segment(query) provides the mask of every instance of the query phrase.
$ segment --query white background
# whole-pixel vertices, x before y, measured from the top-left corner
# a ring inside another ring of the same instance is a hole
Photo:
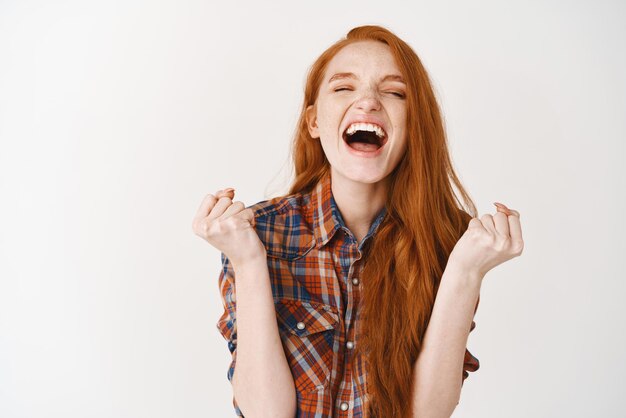
[[[0,416],[5,417],[233,417],[231,388],[226,376],[231,354],[215,325],[223,310],[218,293],[219,252],[191,232],[191,220],[203,196],[224,187],[236,187],[236,198],[249,205],[286,191],[290,178],[289,146],[300,106],[306,70],[324,49],[359,24],[382,24],[412,45],[430,73],[443,109],[455,168],[482,213],[495,213],[494,200],[520,211],[525,245],[523,255],[495,268],[485,278],[469,346],[482,365],[465,383],[455,417],[624,417],[626,376],[625,253],[625,185],[626,97],[626,6],[619,1],[297,2],[124,1],[0,1]]]

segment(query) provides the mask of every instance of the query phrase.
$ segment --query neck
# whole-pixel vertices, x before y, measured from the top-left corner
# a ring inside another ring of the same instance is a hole
[[[343,219],[346,225],[360,243],[367,233],[376,216],[384,207],[389,186],[389,177],[375,183],[362,183],[348,179],[332,171],[331,174],[331,187],[334,199],[341,213]]]

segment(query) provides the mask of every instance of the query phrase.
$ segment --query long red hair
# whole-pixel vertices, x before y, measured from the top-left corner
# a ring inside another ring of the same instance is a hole
[[[387,216],[365,248],[364,261],[361,277],[363,288],[356,354],[362,353],[366,361],[368,404],[366,416],[379,418],[411,416],[412,410],[412,373],[430,317],[440,280],[453,247],[467,228],[470,219],[477,216],[475,205],[461,184],[452,166],[440,110],[428,75],[419,58],[409,45],[387,29],[379,26],[368,25],[353,28],[347,35],[324,51],[308,70],[303,103],[292,146],[295,177],[288,194],[310,191],[330,167],[319,141],[312,138],[307,129],[306,108],[315,103],[327,65],[337,52],[350,43],[367,40],[378,41],[388,45],[407,84],[407,152],[391,174],[390,187],[386,202]],[[453,191],[453,183],[466,205],[467,212]],[[459,369],[459,381],[463,373]]]

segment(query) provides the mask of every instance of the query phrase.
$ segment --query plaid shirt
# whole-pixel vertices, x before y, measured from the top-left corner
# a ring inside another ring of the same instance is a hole
[[[315,418],[330,417],[363,417],[367,398],[365,364],[362,356],[352,356],[353,349],[360,339],[355,333],[359,310],[361,257],[363,245],[375,232],[385,215],[384,207],[375,219],[363,240],[359,244],[345,225],[331,192],[330,174],[327,174],[310,193],[302,193],[260,202],[251,206],[255,214],[256,230],[267,251],[267,261],[280,336],[295,383],[297,402],[297,417]],[[234,272],[228,258],[222,253],[222,270],[219,277],[219,287],[225,310],[216,325],[228,344],[233,359],[226,375],[231,382],[236,362],[237,335]],[[477,371],[480,362],[466,349],[462,374],[462,383],[468,376],[468,371]],[[238,416],[243,415],[233,397],[233,405]],[[476,326],[472,320],[471,331]]]

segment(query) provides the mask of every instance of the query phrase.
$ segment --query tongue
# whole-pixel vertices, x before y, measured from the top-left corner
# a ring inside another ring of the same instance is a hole
[[[368,152],[376,151],[379,147],[378,145],[374,144],[367,143],[361,142],[354,142],[350,144],[349,145],[349,146],[356,150]]]

